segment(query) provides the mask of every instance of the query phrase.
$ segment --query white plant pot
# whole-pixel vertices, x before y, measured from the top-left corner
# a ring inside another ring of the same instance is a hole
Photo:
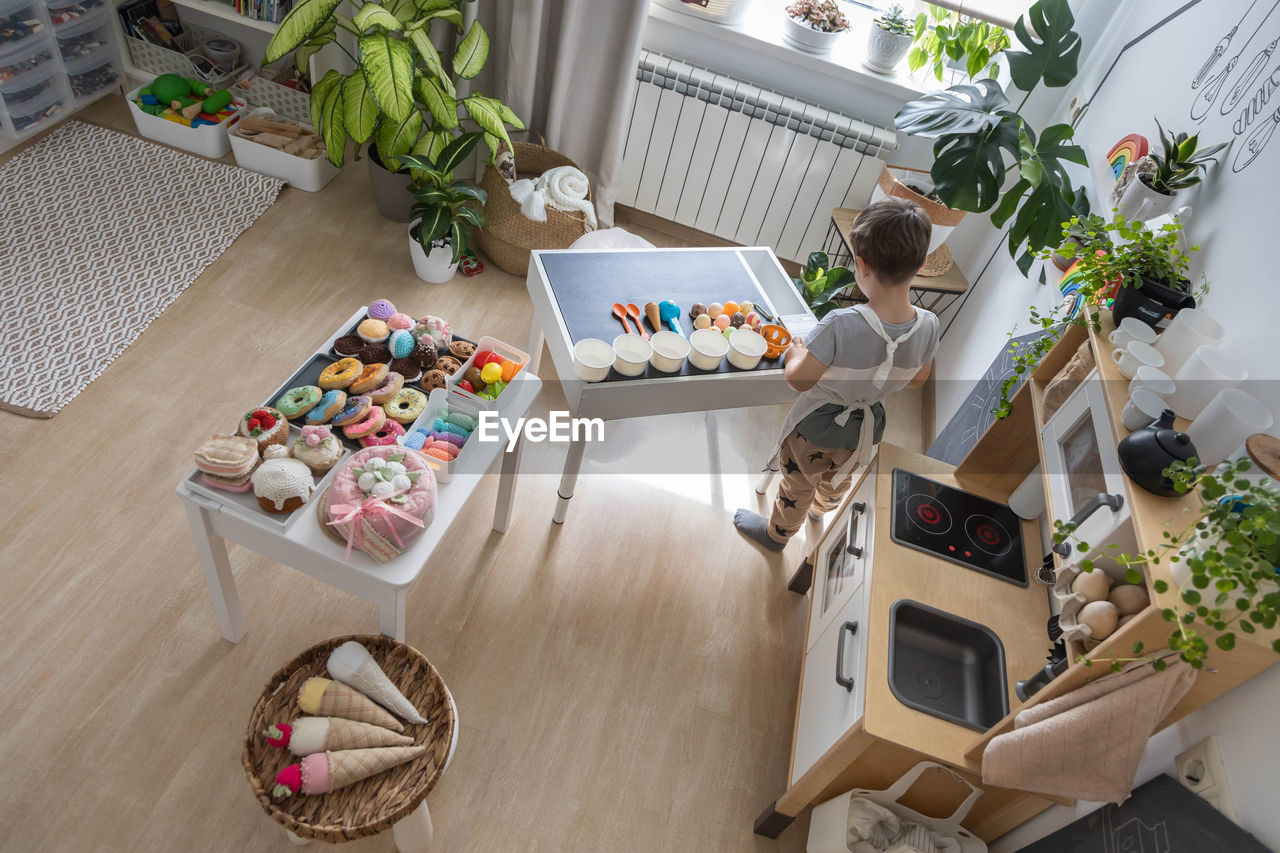
[[[784,15],[783,39],[789,44],[803,51],[810,53],[825,53],[830,51],[838,41],[847,31],[835,32],[827,32],[814,29],[807,24],[799,21],[789,15]]]
[[[870,26],[866,57],[863,63],[873,70],[885,73],[892,73],[897,65],[907,53],[913,40],[913,36],[909,34],[902,35],[893,33],[875,24]]]
[[[432,248],[430,255],[426,254],[418,240],[413,235],[413,230],[421,220],[415,218],[409,225],[408,231],[411,257],[415,271],[420,279],[429,283],[445,283],[453,278],[459,264],[452,261],[452,250],[449,246]]]
[[[1117,212],[1130,221],[1146,221],[1173,211],[1178,196],[1158,192],[1147,185],[1140,176],[1135,176],[1124,191],[1119,203]]]

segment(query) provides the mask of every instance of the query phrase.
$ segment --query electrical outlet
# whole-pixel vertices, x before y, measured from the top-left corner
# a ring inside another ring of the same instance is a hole
[[[1178,755],[1175,760],[1175,771],[1180,782],[1230,819],[1236,821],[1237,815],[1222,760],[1219,744],[1215,735],[1210,737]]]

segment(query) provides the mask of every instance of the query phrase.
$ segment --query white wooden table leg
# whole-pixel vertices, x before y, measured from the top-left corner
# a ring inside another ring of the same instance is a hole
[[[244,618],[233,575],[227,554],[225,540],[213,532],[207,510],[190,500],[184,500],[195,546],[205,574],[207,583],[213,602],[215,614],[223,636],[233,643],[238,643],[246,633]]]
[[[577,479],[584,457],[586,446],[585,437],[577,437],[570,443],[567,454],[558,491],[558,497],[556,507],[553,514],[553,522],[559,524],[564,522],[569,501],[573,497]]]
[[[401,589],[390,590],[379,602],[380,633],[401,642],[405,642],[406,626],[406,608],[407,590]]]
[[[309,844],[311,840],[297,835],[290,830],[286,830],[286,834],[292,845],[299,846],[305,846]]]
[[[509,525],[514,498],[515,485],[524,441],[519,436],[510,452],[502,451],[501,459],[500,477],[493,524],[493,531],[504,534]]]
[[[535,317],[532,322],[529,340],[527,346],[527,351],[530,356],[530,361],[527,367],[531,373],[537,374],[539,369],[541,356],[545,338],[542,329],[538,325]]]
[[[425,800],[405,818],[392,826],[392,835],[399,853],[426,853],[430,848],[433,837],[433,826],[427,804]]]
[[[764,495],[767,491],[771,483],[779,471],[766,467],[759,475],[755,487],[756,494]]]

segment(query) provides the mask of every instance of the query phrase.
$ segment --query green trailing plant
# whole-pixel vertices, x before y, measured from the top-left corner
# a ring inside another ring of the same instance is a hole
[[[487,199],[486,192],[474,184],[453,178],[453,172],[470,154],[482,137],[481,132],[467,132],[450,141],[434,159],[418,155],[402,155],[399,160],[410,168],[414,176],[409,189],[415,201],[410,214],[422,219],[412,232],[426,254],[430,254],[434,244],[444,239],[452,249],[452,263],[458,263],[467,243],[472,228],[483,229],[486,223],[482,208]]]
[[[787,14],[794,19],[806,24],[816,31],[837,33],[849,30],[851,25],[834,0],[799,0],[786,7]]]
[[[827,252],[816,251],[809,254],[806,266],[800,278],[793,279],[793,284],[804,299],[814,315],[820,319],[840,305],[833,299],[837,293],[856,283],[855,274],[849,269],[842,266],[831,266]]]
[[[309,58],[330,43],[346,52],[356,66],[349,75],[330,70],[312,86],[310,96],[311,120],[323,139],[329,161],[338,167],[344,163],[347,138],[355,141],[357,159],[360,145],[372,138],[382,163],[390,170],[399,169],[398,156],[412,154],[433,161],[459,132],[464,119],[478,126],[493,159],[500,142],[509,142],[507,127],[523,130],[523,123],[503,102],[474,91],[459,100],[455,79],[472,79],[481,72],[490,52],[490,39],[479,22],[473,22],[463,34],[462,0],[392,0],[358,3],[353,0],[297,0],[268,43],[264,63],[275,62],[293,51],[298,68],[305,69]],[[454,27],[461,36],[451,58],[446,60],[431,41],[431,29],[437,21]],[[339,29],[351,34],[356,42],[355,56],[336,38]],[[347,2],[350,14],[341,12]]]
[[[1269,480],[1250,480],[1242,476],[1252,467],[1248,458],[1222,463],[1211,472],[1194,460],[1174,463],[1164,471],[1181,494],[1197,490],[1202,502],[1184,528],[1178,532],[1164,531],[1161,545],[1138,554],[1120,553],[1118,544],[1109,544],[1103,550],[1124,568],[1126,583],[1144,583],[1143,566],[1184,563],[1190,577],[1170,606],[1161,609],[1163,619],[1173,624],[1167,647],[1196,669],[1202,668],[1212,645],[1227,653],[1235,647],[1239,635],[1275,629],[1280,609],[1280,494]],[[1069,543],[1082,555],[1094,552],[1094,546],[1075,537],[1075,527],[1067,522],[1055,521],[1054,543]],[[1165,662],[1138,642],[1132,646],[1133,657],[1108,659],[1113,670],[1132,660],[1148,660],[1158,669],[1164,669]],[[1169,582],[1155,577],[1151,586],[1159,596],[1171,590]],[[1094,560],[1084,559],[1079,564],[1084,571],[1095,570]],[[1280,655],[1280,638],[1271,642],[1271,648]]]
[[[888,11],[874,19],[874,23],[882,29],[897,35],[912,35],[912,26],[910,20],[905,16],[902,5],[893,4]]]
[[[913,73],[928,65],[938,81],[942,81],[947,63],[963,63],[962,67],[970,80],[985,72],[987,77],[998,78],[1000,69],[994,58],[1012,44],[1006,29],[999,26],[930,4],[926,11],[917,15],[913,27],[914,40],[908,55],[908,66]]]
[[[1088,164],[1084,150],[1071,142],[1074,130],[1067,124],[1055,124],[1036,132],[1018,112],[1037,85],[1060,88],[1075,79],[1081,44],[1067,0],[1037,0],[1016,23],[1013,31],[1022,49],[1005,51],[1013,86],[1024,94],[1016,109],[997,80],[987,78],[928,95],[906,104],[894,117],[897,128],[910,135],[934,139],[934,162],[930,170],[938,196],[949,207],[974,212],[989,212],[996,228],[1010,223],[1007,245],[1023,275],[1027,274],[1037,251],[1058,242],[1060,223],[1088,213],[1088,199],[1082,189],[1072,186],[1065,163]],[[1011,187],[1004,189],[1011,171],[1017,178]]]
[[[1063,232],[1064,237],[1073,237],[1055,251],[1063,257],[1076,259],[1075,273],[1081,280],[1092,283],[1094,292],[1108,290],[1116,285],[1140,288],[1144,279],[1150,279],[1177,290],[1188,290],[1189,253],[1200,250],[1198,245],[1192,245],[1186,253],[1180,249],[1182,224],[1175,220],[1153,230],[1140,220],[1128,220],[1118,213],[1113,221],[1107,222],[1096,216],[1088,218],[1087,239],[1083,241],[1073,233],[1070,222]],[[1047,258],[1054,250],[1040,252],[1040,257]]]
[[[1184,132],[1173,134],[1166,132],[1156,119],[1162,151],[1150,155],[1157,167],[1153,173],[1140,173],[1139,178],[1155,191],[1168,195],[1200,183],[1202,179],[1201,171],[1206,171],[1209,164],[1217,162],[1216,155],[1229,146],[1228,142],[1199,149],[1198,134],[1188,134]]]

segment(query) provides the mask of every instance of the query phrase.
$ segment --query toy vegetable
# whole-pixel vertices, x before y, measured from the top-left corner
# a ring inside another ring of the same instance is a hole
[[[327,664],[328,673],[339,681],[354,688],[403,719],[415,723],[426,723],[414,706],[395,686],[363,645],[354,641],[348,641],[332,651]]]
[[[279,748],[287,748],[296,755],[303,756],[328,750],[342,750],[377,747],[410,746],[414,742],[409,736],[396,733],[375,725],[337,717],[301,717],[290,722],[272,725],[263,733],[269,745]]]
[[[299,763],[287,766],[277,774],[271,796],[277,799],[287,797],[299,792],[310,795],[321,794],[346,786],[418,758],[427,753],[426,746],[401,746],[321,752],[308,755]]]
[[[358,691],[344,684],[321,677],[312,677],[303,684],[299,692],[298,702],[300,709],[306,713],[318,716],[334,716],[374,724],[401,734],[404,726],[390,714]]]

